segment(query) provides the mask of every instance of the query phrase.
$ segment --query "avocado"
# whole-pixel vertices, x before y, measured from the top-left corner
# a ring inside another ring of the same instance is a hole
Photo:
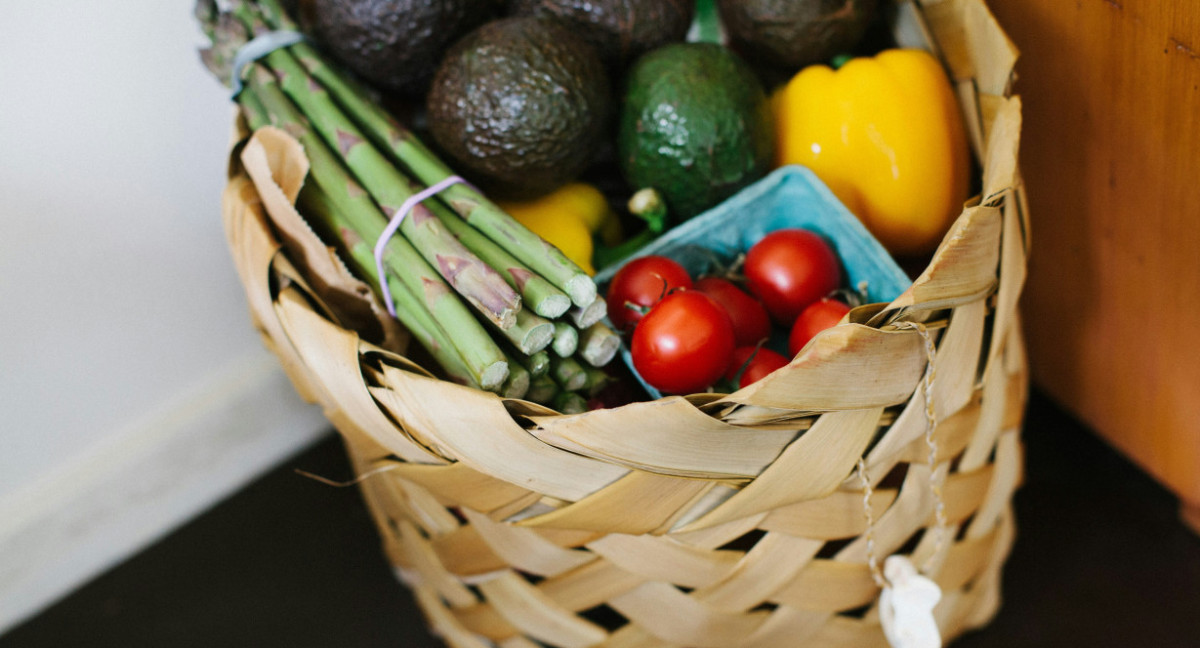
[[[513,17],[493,21],[468,34],[449,50],[433,78],[427,100],[428,127],[435,142],[466,176],[499,198],[526,199],[543,195],[577,177],[591,163],[594,152],[600,148],[613,111],[610,82],[605,69],[593,48],[555,20],[535,17]]]
[[[634,189],[653,187],[662,194],[674,220],[686,219],[710,208],[766,173],[773,158],[773,134],[768,102],[760,82],[747,64],[729,50],[715,43],[683,43],[664,46],[640,58],[629,72],[618,128],[619,163],[626,179]]]
[[[553,17],[563,21],[566,26],[593,45],[608,68],[616,76],[641,55],[664,44],[684,40],[692,21],[695,7],[694,0],[508,0],[507,12],[513,15],[532,15]]]
[[[814,63],[825,62],[837,55],[850,53],[864,36],[876,13],[877,0],[716,0],[720,18],[728,36],[731,47],[753,63],[793,71]]]
[[[418,0],[303,0],[300,4],[301,21],[330,55],[351,71],[384,91],[412,95],[421,95],[446,49],[457,39],[495,14],[498,7],[497,0],[444,0],[437,2]]]

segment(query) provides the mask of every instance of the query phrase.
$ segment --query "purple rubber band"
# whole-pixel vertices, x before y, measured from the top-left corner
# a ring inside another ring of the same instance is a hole
[[[406,200],[394,214],[375,244],[374,253],[377,271],[384,301],[390,315],[397,316],[392,296],[388,284],[384,268],[383,257],[386,244],[395,233],[408,213],[424,200],[433,196],[451,186],[458,183],[469,184],[462,178],[458,176],[451,176],[415,194]]]

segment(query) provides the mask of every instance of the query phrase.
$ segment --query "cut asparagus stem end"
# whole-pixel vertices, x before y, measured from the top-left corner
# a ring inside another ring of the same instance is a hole
[[[546,318],[553,319],[560,317],[566,313],[572,305],[571,299],[564,295],[554,295],[544,298],[539,302],[534,310],[539,315]]]
[[[480,385],[482,389],[490,391],[495,391],[500,388],[510,373],[508,363],[504,361],[500,361],[492,364],[485,368],[480,379]]]
[[[567,391],[577,391],[585,386],[587,379],[587,374],[582,365],[573,358],[553,358],[551,364],[551,375],[560,386]]]
[[[568,323],[559,321],[555,323],[555,334],[552,346],[553,351],[560,357],[571,357],[576,351],[578,346],[579,332],[575,327]]]
[[[566,281],[565,289],[574,304],[579,307],[584,307],[592,304],[597,295],[597,290],[594,281],[584,273],[573,277]]]
[[[554,397],[559,393],[559,388],[556,382],[547,374],[532,379],[530,385],[529,389],[526,395],[526,399],[544,405],[550,405],[553,401]]]
[[[532,378],[535,378],[546,375],[549,370],[550,362],[550,356],[545,350],[526,356],[524,363]]]
[[[519,340],[514,340],[521,352],[529,355],[533,355],[543,350],[550,345],[554,338],[555,328],[553,324],[547,321],[531,323]]]
[[[607,309],[605,300],[601,297],[597,297],[585,307],[578,307],[572,308],[569,312],[571,319],[579,329],[585,329],[598,322],[607,314]]]
[[[523,398],[527,395],[531,379],[529,371],[515,363],[511,363],[511,370],[509,376],[504,382],[503,386],[500,392],[503,397],[518,399]]]
[[[579,414],[587,411],[587,404],[584,398],[578,394],[571,392],[560,392],[554,399],[554,408],[563,414]]]
[[[595,367],[600,367],[609,363],[616,354],[620,346],[620,339],[618,335],[602,323],[596,323],[581,333],[580,338],[581,349],[580,354],[587,363]]]

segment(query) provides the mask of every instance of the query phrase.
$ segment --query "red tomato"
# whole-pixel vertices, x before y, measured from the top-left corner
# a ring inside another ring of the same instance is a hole
[[[806,306],[839,288],[841,271],[840,263],[832,247],[816,233],[801,229],[783,229],[768,234],[750,248],[746,257],[744,270],[751,292],[761,300],[775,321],[788,327]]]
[[[707,294],[724,307],[732,322],[737,346],[748,346],[752,347],[765,338],[769,337],[771,332],[771,324],[768,314],[762,304],[727,279],[715,277],[706,277],[695,282],[695,289]]]
[[[787,365],[788,359],[769,349],[752,346],[742,346],[734,350],[725,378],[731,381],[735,379],[741,370],[741,376],[738,382],[738,388],[743,388],[761,379],[774,371]]]
[[[703,293],[691,290],[673,292],[651,308],[634,329],[631,346],[633,364],[646,382],[663,392],[681,394],[703,391],[725,374],[734,346],[734,335],[729,316],[717,302]]]
[[[692,288],[692,281],[686,270],[674,260],[662,256],[650,255],[630,260],[615,274],[609,286],[606,298],[607,312],[609,319],[618,330],[629,331],[643,316],[645,310],[659,301],[673,288]]]
[[[791,330],[789,337],[789,351],[793,357],[814,337],[820,332],[837,324],[851,310],[848,305],[838,300],[829,298],[823,298],[809,306],[798,316]]]

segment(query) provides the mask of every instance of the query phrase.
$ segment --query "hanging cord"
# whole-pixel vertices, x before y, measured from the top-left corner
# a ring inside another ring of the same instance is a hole
[[[858,471],[863,488],[863,505],[866,522],[866,528],[864,534],[866,541],[866,550],[869,570],[874,581],[881,589],[889,586],[879,565],[875,550],[874,527],[873,513],[870,501],[873,494],[873,488],[868,477],[865,459],[861,457],[858,460]]]
[[[935,365],[936,349],[932,336],[923,324],[911,322],[904,322],[897,325],[901,328],[916,330],[924,340],[927,362],[923,380],[926,419],[925,440],[928,450],[928,463],[930,470],[930,483],[935,509],[935,540],[934,549],[920,569],[924,573],[928,573],[936,559],[945,547],[945,538],[948,525],[945,513],[945,504],[943,494],[943,478],[939,479],[936,474],[938,447],[934,435],[938,422],[934,401],[933,389],[936,373]]]
[[[943,480],[938,478],[935,471],[938,452],[938,447],[934,435],[938,422],[934,403],[933,388],[936,375],[935,365],[936,349],[932,336],[923,324],[912,322],[901,322],[896,325],[899,329],[915,330],[923,339],[927,361],[923,377],[926,425],[924,439],[928,449],[928,463],[930,471],[930,489],[934,500],[935,536],[934,549],[919,570],[927,574],[933,567],[933,563],[945,547],[947,524],[943,491]],[[873,492],[866,465],[865,459],[860,457],[858,463],[858,472],[864,491],[863,504],[866,521],[865,537],[868,564],[873,579],[881,588],[887,586],[887,581],[880,567],[875,551],[874,528],[874,517],[870,502]]]

